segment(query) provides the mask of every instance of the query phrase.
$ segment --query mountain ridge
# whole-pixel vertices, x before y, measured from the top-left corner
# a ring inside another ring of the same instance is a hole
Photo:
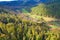
[[[60,0],[54,0],[56,1],[50,0],[39,0],[39,2],[33,1],[34,0],[30,1],[26,1],[28,2],[20,1],[11,1],[7,2],[9,1],[5,2],[6,1],[0,2],[0,8],[4,8],[10,10],[14,10],[14,11],[18,10],[27,9],[29,10],[33,7],[38,6],[38,4],[42,3],[46,5],[52,5],[50,4],[56,5],[58,3],[59,4],[60,4]],[[55,2],[56,4],[54,4]]]

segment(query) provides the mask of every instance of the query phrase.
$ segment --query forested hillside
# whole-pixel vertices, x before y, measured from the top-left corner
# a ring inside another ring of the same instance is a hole
[[[41,0],[38,2],[34,2],[33,0],[31,1],[26,2],[28,3],[22,2],[24,3],[20,2],[15,3],[17,2],[0,2],[0,40],[60,40],[60,0]]]
[[[60,33],[60,31],[59,33],[60,29],[53,29],[49,26],[47,22],[45,21],[44,20],[42,17],[39,19],[39,23],[38,21],[34,19],[30,16],[27,14],[12,14],[8,13],[10,14],[3,13],[1,14],[0,15],[0,40],[60,40],[60,35],[59,37]],[[32,22],[32,20],[33,20],[33,21]],[[34,22],[34,20],[35,20],[35,21]],[[36,21],[37,21],[37,22],[36,23]]]
[[[42,3],[38,5],[39,6],[33,7],[31,10],[33,11],[30,13],[35,14],[42,16],[42,15],[45,16],[50,16],[59,18],[60,16],[60,3],[56,3],[48,4],[49,5]]]

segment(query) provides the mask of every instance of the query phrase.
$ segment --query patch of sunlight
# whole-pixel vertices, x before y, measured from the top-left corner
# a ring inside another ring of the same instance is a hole
[[[58,27],[54,25],[50,25],[51,28],[56,28]]]
[[[51,21],[55,21],[56,19],[55,18],[47,17],[43,17],[44,20],[48,22]]]
[[[30,17],[38,19],[42,18],[40,17],[42,16],[35,15],[30,15]]]

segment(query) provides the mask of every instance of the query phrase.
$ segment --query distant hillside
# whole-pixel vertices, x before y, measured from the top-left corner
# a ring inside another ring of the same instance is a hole
[[[24,1],[10,1],[10,2],[0,2],[0,8],[4,8],[4,9],[7,9],[11,11],[14,11],[14,12],[20,12],[20,13],[28,12],[28,13],[31,13],[32,11],[31,9],[34,9],[33,13],[36,9],[35,7],[37,7],[38,5],[43,4],[45,5],[45,7],[44,6],[42,7],[44,10],[42,10],[42,12],[40,12],[41,11],[40,7],[41,8],[41,6],[40,6],[37,8],[37,11],[34,14],[37,12],[37,13],[42,13],[43,14],[43,13],[47,13],[48,15],[51,15],[52,14],[52,16],[57,16],[60,17],[60,0],[40,0],[39,2],[33,1],[34,0],[28,1],[28,2],[24,2]],[[46,7],[46,11],[44,11]],[[44,8],[43,7],[44,7]],[[34,8],[35,8],[35,9]],[[38,11],[39,11],[39,12]]]
[[[51,4],[60,2],[59,0],[40,0],[37,2],[33,0],[28,1],[28,0],[26,1],[28,2],[20,1],[16,1],[4,2],[0,2],[0,7],[5,8],[16,11],[16,10],[20,10],[24,9],[28,11],[29,13],[31,10],[31,8],[35,7],[39,4],[42,3],[50,5]]]
[[[60,16],[60,1],[59,0],[54,2],[53,2],[49,4],[40,3],[38,6],[31,8],[32,12],[30,13],[36,14],[42,16],[42,15],[45,16],[55,17],[59,18]]]

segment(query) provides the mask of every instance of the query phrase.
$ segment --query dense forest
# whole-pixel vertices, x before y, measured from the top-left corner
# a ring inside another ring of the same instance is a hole
[[[5,9],[7,8],[0,8],[0,40],[60,40],[60,31],[59,33],[60,29],[60,2],[59,4],[60,1],[58,0],[54,0],[50,1],[51,0],[48,1],[45,3],[46,2],[42,3],[38,3],[38,5],[25,7],[20,9],[19,7],[19,10],[13,9],[15,10],[10,10],[9,8]]]
[[[60,31],[59,29],[53,29],[46,23],[48,22],[45,22],[43,18],[40,18],[40,21],[39,19],[40,23],[36,22],[35,21],[37,20],[33,21],[31,21],[35,19],[32,19],[32,18],[27,15],[29,14],[9,14],[3,13],[1,14],[0,15],[0,40],[60,40],[60,35],[59,37],[60,33],[59,31]],[[28,20],[28,16],[29,18],[31,20]]]

